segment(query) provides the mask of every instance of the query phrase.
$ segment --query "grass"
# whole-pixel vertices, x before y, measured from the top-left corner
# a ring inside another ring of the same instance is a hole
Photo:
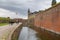
[[[9,24],[7,23],[0,23],[0,26],[3,26]]]

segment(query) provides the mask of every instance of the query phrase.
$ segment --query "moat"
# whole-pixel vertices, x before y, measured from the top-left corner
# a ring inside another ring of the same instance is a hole
[[[38,40],[38,37],[36,36],[37,32],[36,31],[32,29],[27,27],[23,27],[19,36],[19,39],[17,40]],[[39,40],[41,40],[40,38]]]
[[[20,34],[18,40],[59,40],[60,39],[60,35],[57,34],[50,31],[45,30],[40,28],[35,28],[23,27],[20,32]]]

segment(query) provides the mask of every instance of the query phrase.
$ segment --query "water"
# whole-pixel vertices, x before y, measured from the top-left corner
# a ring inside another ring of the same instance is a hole
[[[37,32],[27,27],[23,27],[22,29],[18,40],[60,40],[60,36],[56,35],[56,34],[49,31],[48,31],[41,29],[38,31]],[[37,28],[36,30],[38,30]]]
[[[27,27],[23,27],[19,36],[19,39],[17,40],[37,40],[36,34],[37,32]]]

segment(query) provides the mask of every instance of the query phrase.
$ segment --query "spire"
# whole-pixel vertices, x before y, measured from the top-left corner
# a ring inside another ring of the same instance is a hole
[[[28,9],[28,14],[30,14],[30,9]]]
[[[56,5],[56,0],[52,0],[52,6]]]

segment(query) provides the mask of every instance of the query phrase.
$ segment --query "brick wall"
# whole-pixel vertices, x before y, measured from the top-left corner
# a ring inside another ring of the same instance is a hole
[[[34,21],[34,25],[38,27],[42,27],[40,26],[47,27],[51,27],[49,28],[54,27],[60,27],[60,4],[58,5],[57,5],[46,10],[42,12],[40,12],[35,16]]]

